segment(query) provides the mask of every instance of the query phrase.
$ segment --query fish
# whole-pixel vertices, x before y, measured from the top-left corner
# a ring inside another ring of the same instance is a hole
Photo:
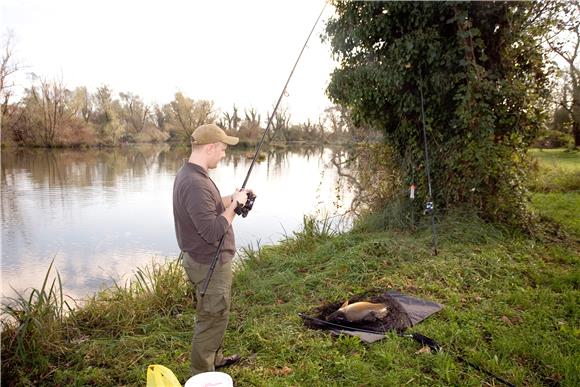
[[[327,317],[327,321],[346,322],[352,323],[365,322],[370,322],[382,319],[387,316],[388,310],[386,305],[382,303],[374,303],[363,301],[350,304],[347,299],[340,308]]]

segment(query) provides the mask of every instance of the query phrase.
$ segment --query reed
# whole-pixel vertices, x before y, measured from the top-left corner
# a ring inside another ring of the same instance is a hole
[[[28,366],[43,369],[47,366],[43,353],[50,352],[61,354],[68,349],[65,343],[69,338],[73,329],[68,321],[74,321],[73,308],[69,299],[64,295],[61,278],[58,270],[53,277],[54,258],[53,257],[40,288],[22,292],[14,291],[16,295],[7,299],[2,306],[2,363],[8,362],[12,363],[17,367]],[[9,373],[12,371],[3,369],[3,373]]]

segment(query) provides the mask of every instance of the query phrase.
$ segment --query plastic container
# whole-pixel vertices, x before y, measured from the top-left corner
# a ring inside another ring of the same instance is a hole
[[[233,380],[228,374],[220,372],[204,372],[196,375],[187,380],[184,387],[233,387]]]

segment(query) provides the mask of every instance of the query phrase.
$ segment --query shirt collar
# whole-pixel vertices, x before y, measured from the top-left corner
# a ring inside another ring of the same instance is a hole
[[[207,177],[209,177],[208,172],[201,166],[197,164],[186,161],[186,163],[185,165],[196,172],[197,172]]]

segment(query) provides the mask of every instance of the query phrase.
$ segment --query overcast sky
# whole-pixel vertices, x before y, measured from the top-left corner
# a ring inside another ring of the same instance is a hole
[[[213,100],[218,109],[230,111],[234,102],[240,109],[256,107],[265,121],[266,110],[271,110],[277,99],[306,38],[324,5],[324,0],[251,0],[183,1],[171,0],[133,1],[0,0],[2,34],[12,30],[15,60],[24,68],[17,81],[22,87],[30,84],[24,74],[32,72],[46,79],[62,79],[67,87],[87,86],[92,93],[100,85],[106,84],[116,92],[131,92],[140,96],[148,103],[167,104],[178,90],[191,98]],[[328,44],[321,42],[320,36],[332,11],[330,4],[326,9],[292,78],[283,105],[291,114],[293,123],[303,122],[308,118],[315,120],[330,103],[324,93],[334,66]]]

